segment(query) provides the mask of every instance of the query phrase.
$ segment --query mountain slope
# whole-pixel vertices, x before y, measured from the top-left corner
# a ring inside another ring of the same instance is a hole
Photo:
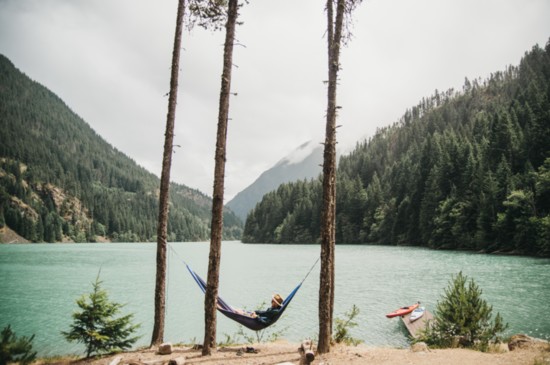
[[[19,71],[6,57],[0,55],[0,164],[0,228],[5,224],[22,236],[33,242],[70,240],[79,242],[94,241],[100,235],[116,241],[146,241],[155,240],[158,209],[158,197],[159,179],[110,145],[98,135],[57,96]],[[178,241],[205,240],[209,237],[210,212],[211,200],[200,192],[182,185],[172,184],[169,226],[169,239]],[[230,211],[225,216],[225,233],[227,240],[240,237],[241,223]]]
[[[501,252],[539,256],[550,256],[550,41],[545,48],[536,46],[526,54],[518,66],[510,66],[504,71],[495,72],[486,80],[466,80],[462,91],[450,90],[443,93],[438,92],[407,111],[398,123],[380,130],[370,139],[361,143],[348,155],[340,158],[337,175],[336,243],[352,244],[416,245],[439,249],[471,250],[487,252]],[[320,204],[322,191],[320,181],[282,184],[277,190],[267,194],[249,215],[246,221],[242,241],[264,243],[313,243],[320,237]]]
[[[289,155],[279,161],[276,165],[264,172],[250,185],[238,194],[230,201],[225,205],[244,221],[249,213],[265,194],[277,188],[280,184],[305,179],[316,178],[321,172],[322,157],[323,151],[321,145],[316,145],[311,141],[303,144]]]

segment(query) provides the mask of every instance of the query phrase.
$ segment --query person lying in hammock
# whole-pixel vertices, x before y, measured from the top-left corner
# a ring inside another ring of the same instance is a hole
[[[252,317],[255,318],[261,322],[269,325],[274,319],[278,314],[282,306],[284,299],[278,294],[272,295],[271,307],[265,310],[261,311],[256,311],[252,312]]]
[[[276,294],[272,296],[271,303],[271,307],[265,310],[260,310],[249,312],[239,310],[240,314],[244,314],[256,319],[261,322],[267,325],[271,324],[273,320],[277,317],[284,301],[280,294]]]

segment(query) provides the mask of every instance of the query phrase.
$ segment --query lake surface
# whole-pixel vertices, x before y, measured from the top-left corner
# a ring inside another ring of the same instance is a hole
[[[550,339],[550,320],[547,313],[550,301],[550,259],[488,255],[398,247],[338,245],[336,249],[336,270],[335,317],[341,317],[355,305],[361,310],[357,320],[360,325],[351,330],[351,335],[373,346],[403,347],[409,345],[405,330],[399,319],[386,319],[385,314],[399,307],[419,301],[433,312],[452,276],[460,272],[474,279],[483,292],[483,296],[493,307],[493,315],[499,312],[510,326],[507,334],[523,333],[540,338]],[[33,347],[41,357],[83,352],[81,345],[66,342],[60,332],[69,330],[73,312],[78,310],[75,299],[90,293],[98,271],[111,300],[126,304],[120,315],[134,312],[134,323],[141,323],[139,346],[149,344],[153,327],[156,244],[148,243],[134,244],[46,244],[0,245],[0,330],[9,324],[19,337],[35,334]],[[248,245],[237,242],[223,242],[219,294],[233,306],[255,309],[268,304],[273,293],[278,292],[285,296],[302,280],[320,255],[320,248],[316,245]],[[202,343],[204,330],[203,304],[204,296],[187,271],[184,262],[188,263],[199,275],[206,277],[209,247],[208,243],[171,243],[168,251],[167,304],[165,342]],[[283,338],[294,341],[317,337],[318,329],[317,315],[320,264],[317,264],[279,321],[267,331],[282,333]],[[218,314],[217,341],[224,341],[226,336],[235,337],[241,326]],[[250,336],[255,332],[243,329]]]

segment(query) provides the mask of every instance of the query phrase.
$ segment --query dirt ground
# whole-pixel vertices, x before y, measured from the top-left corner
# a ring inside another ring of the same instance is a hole
[[[1,228],[0,229],[0,243],[28,243],[29,241],[20,236],[12,230],[5,226]]]
[[[508,351],[506,346],[502,346],[498,351],[487,353],[464,349],[426,350],[415,351],[408,349],[402,349],[371,347],[365,345],[353,346],[339,346],[332,346],[330,354],[316,355],[312,364],[323,365],[358,364],[381,365],[550,365],[550,353],[548,347],[533,347]],[[202,357],[200,351],[187,347],[174,346],[171,355],[159,355],[156,350],[149,349],[117,354],[91,360],[61,361],[57,364],[69,365],[165,365],[174,359],[180,358],[179,364],[195,364],[208,365],[215,364],[238,365],[283,365],[300,364],[299,344],[281,341],[273,343],[255,345],[247,352],[245,347],[237,346],[220,349],[211,356]],[[49,365],[56,363],[49,361]]]

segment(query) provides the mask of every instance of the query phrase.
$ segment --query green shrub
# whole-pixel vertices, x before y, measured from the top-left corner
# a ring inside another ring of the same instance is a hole
[[[126,315],[118,318],[114,318],[122,307],[123,305],[109,301],[107,292],[101,288],[101,282],[98,276],[93,284],[93,290],[88,296],[89,302],[85,295],[76,300],[78,307],[83,311],[73,313],[73,323],[69,332],[61,332],[69,342],[77,341],[84,344],[86,348],[86,357],[90,357],[93,353],[104,353],[122,350],[130,348],[140,337],[130,337],[139,327],[139,325],[131,325],[133,314]]]
[[[29,338],[25,337],[17,338],[16,334],[11,329],[10,325],[9,325],[3,329],[0,335],[0,365],[5,365],[9,362],[18,362],[23,365],[31,363],[36,357],[36,352],[32,352],[32,342],[34,338],[34,335]]]
[[[343,319],[341,318],[336,318],[335,321],[336,326],[333,338],[336,343],[344,343],[348,345],[357,345],[363,341],[354,338],[349,334],[349,329],[357,326],[358,324],[353,321],[359,313],[359,309],[357,306],[353,305],[350,311],[346,312]]]
[[[488,305],[486,301],[481,298],[482,291],[476,284],[473,279],[470,280],[460,272],[449,284],[441,301],[437,302],[434,318],[421,333],[418,340],[426,342],[430,346],[443,348],[459,346],[473,348],[485,351],[491,342],[501,342],[499,334],[506,330],[509,324],[504,324],[501,316],[498,312],[493,322],[491,321],[492,313],[492,306]]]
[[[245,343],[251,344],[256,343],[264,343],[275,342],[284,335],[288,328],[286,327],[279,329],[277,327],[277,323],[265,329],[257,331],[255,331],[251,334],[248,333],[243,326],[239,326],[238,332],[232,337],[227,335],[226,343],[230,338],[232,342],[239,343],[239,337],[243,339]]]

